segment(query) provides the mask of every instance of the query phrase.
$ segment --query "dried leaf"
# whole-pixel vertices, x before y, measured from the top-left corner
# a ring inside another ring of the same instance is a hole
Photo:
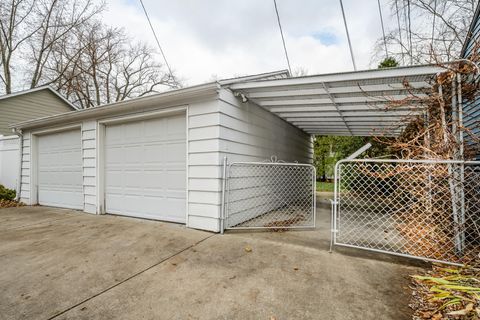
[[[472,310],[473,312],[473,303],[469,303],[464,309],[460,310],[453,311],[446,313],[449,315],[468,315]]]

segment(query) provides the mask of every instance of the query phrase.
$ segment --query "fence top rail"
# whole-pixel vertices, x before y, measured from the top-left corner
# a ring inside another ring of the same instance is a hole
[[[315,167],[311,164],[300,163],[292,162],[233,162],[229,164],[229,167],[237,165],[260,165],[273,166],[277,165],[282,166],[301,166],[314,168]]]
[[[337,162],[336,166],[343,163],[354,163],[358,162],[375,163],[406,163],[429,164],[457,164],[476,165],[480,165],[480,161],[471,161],[449,160],[437,160],[433,159],[429,160],[418,160],[396,159],[342,159]]]

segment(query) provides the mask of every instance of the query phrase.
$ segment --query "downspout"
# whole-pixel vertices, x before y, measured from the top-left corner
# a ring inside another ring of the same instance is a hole
[[[17,179],[16,196],[15,200],[18,201],[20,200],[21,184],[22,165],[23,159],[22,160],[23,152],[23,136],[22,131],[15,128],[12,129],[13,133],[19,137],[19,162]]]

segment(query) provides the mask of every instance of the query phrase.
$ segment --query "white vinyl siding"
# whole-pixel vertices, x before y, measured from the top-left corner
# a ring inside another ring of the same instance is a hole
[[[31,138],[32,136],[30,132],[25,132],[23,135],[23,139],[21,167],[21,184],[20,201],[26,204],[32,205],[35,204],[32,200],[31,194],[33,188],[31,178]]]
[[[97,213],[97,192],[96,187],[97,183],[96,174],[97,152],[96,146],[97,132],[97,121],[93,120],[83,122],[82,127],[82,141],[83,173],[83,182],[84,204],[84,211],[90,213]]]
[[[212,100],[207,102],[191,104],[188,110],[188,123],[189,127],[188,136],[188,171],[189,175],[188,184],[189,195],[188,200],[188,207],[189,213],[187,225],[192,228],[204,229],[212,231],[218,231],[219,229],[221,180],[221,163],[219,149],[220,128],[219,123],[220,116],[219,109],[220,105],[218,100]]]
[[[0,184],[10,189],[17,190],[18,179],[18,175],[20,163],[19,154],[19,144],[20,140],[17,136],[13,136],[3,137],[0,136]]]
[[[222,89],[219,96],[219,100],[201,104],[190,105],[189,112],[189,227],[215,231],[219,231],[219,226],[221,211],[222,169],[223,159],[226,155],[229,163],[239,161],[263,161],[275,156],[280,160],[289,161],[297,161],[301,163],[313,163],[313,142],[312,137],[273,114],[252,103],[243,103],[228,90]]]
[[[220,119],[221,129],[220,152],[228,157],[229,162],[244,161],[263,161],[275,156],[280,160],[291,162],[297,161],[300,163],[312,163],[313,159],[313,141],[310,135],[288,123],[274,114],[267,111],[253,103],[243,103],[238,99],[228,90],[223,89],[220,93],[221,112]]]

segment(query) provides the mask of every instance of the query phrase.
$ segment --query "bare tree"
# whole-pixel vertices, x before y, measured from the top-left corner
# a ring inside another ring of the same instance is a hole
[[[55,44],[62,39],[69,36],[69,34],[73,29],[86,23],[95,16],[102,10],[103,6],[96,6],[93,0],[74,1],[56,0],[45,0],[41,1],[36,1],[35,11],[33,14],[39,26],[39,30],[26,40],[30,47],[29,52],[27,56],[30,60],[32,68],[30,84],[31,88],[35,87],[43,80],[42,75],[43,69],[53,51]]]
[[[5,0],[0,2],[0,77],[5,93],[11,93],[14,86],[23,83],[23,87],[33,88],[42,85],[51,85],[66,95],[69,100],[83,108],[87,108],[143,95],[165,88],[176,87],[179,81],[165,71],[163,67],[158,61],[155,51],[143,43],[133,43],[122,29],[109,27],[100,22],[97,18],[104,8],[104,2],[95,0]]]
[[[433,62],[433,57],[442,61],[450,61],[458,58],[463,44],[466,38],[477,4],[477,0],[390,0],[392,16],[396,22],[396,28],[387,33],[385,39],[381,38],[376,43],[373,60],[379,61],[386,58],[385,47],[386,42],[389,56],[394,58],[403,65]]]
[[[19,47],[36,31],[35,29],[28,31],[22,27],[27,23],[26,20],[34,8],[34,4],[33,1],[25,0],[13,0],[9,2],[5,1],[0,2],[0,63],[2,70],[0,77],[5,89],[5,93],[11,93],[12,87],[12,60],[14,53],[18,51]]]
[[[93,0],[8,0],[0,2],[0,63],[2,67],[1,79],[6,93],[11,93],[16,80],[12,76],[14,69],[16,74],[25,76],[25,80],[31,88],[38,86],[43,81],[44,68],[56,44],[63,41],[73,29],[85,23],[102,11],[103,3],[96,5]],[[19,66],[15,68],[11,65],[13,60]]]
[[[50,70],[46,74],[52,77],[50,81],[55,83],[58,89],[66,95],[69,99],[83,108],[89,108],[103,104],[115,102],[134,97],[143,96],[161,89],[175,87],[178,80],[171,77],[164,69],[162,64],[156,62],[155,51],[144,43],[132,43],[128,37],[122,29],[108,27],[97,21],[87,26],[83,25],[75,30],[72,35],[75,39],[69,39],[60,46],[55,47],[51,59],[47,61],[45,69]]]

